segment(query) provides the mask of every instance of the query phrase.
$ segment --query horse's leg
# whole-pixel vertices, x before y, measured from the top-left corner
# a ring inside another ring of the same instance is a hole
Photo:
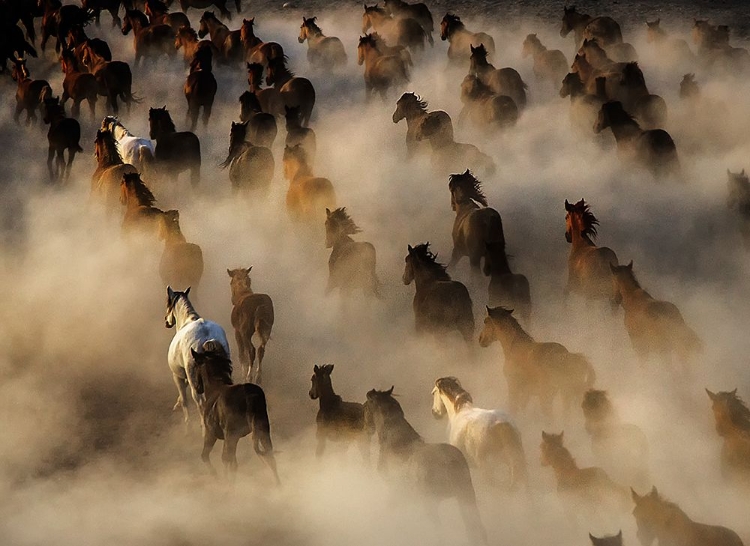
[[[203,106],[203,117],[202,119],[204,127],[207,127],[212,111],[212,104],[208,104]]]
[[[16,123],[20,123],[20,115],[23,110],[24,110],[24,106],[23,102],[17,102],[16,107],[14,114],[14,120]]]
[[[92,97],[87,98],[88,102],[90,108],[92,120],[96,120],[96,111],[97,95],[94,95],[92,99]]]
[[[56,173],[58,181],[62,182],[64,179],[65,171],[65,167],[64,148],[57,150],[56,161]]]
[[[55,177],[53,167],[53,162],[55,155],[55,150],[51,143],[48,149],[48,155],[47,164],[49,173],[50,181],[54,181]]]
[[[207,466],[213,475],[216,475],[216,471],[210,461],[210,454],[218,438],[210,431],[206,428],[204,431],[204,440],[203,449],[201,455],[201,459]]]
[[[262,380],[262,364],[265,353],[265,348],[267,341],[266,337],[262,337],[261,342],[259,346],[257,351],[258,355],[258,363],[256,375],[256,379],[255,383],[260,385]]]
[[[247,354],[247,350],[245,345],[244,338],[240,330],[235,330],[235,338],[238,348],[239,359],[240,365],[240,369],[243,379],[248,376],[249,368]]]
[[[369,467],[371,458],[370,447],[371,442],[369,436],[364,431],[358,441],[357,440],[359,450],[366,465]]]
[[[65,171],[65,178],[66,182],[69,179],[73,161],[77,152],[74,148],[68,148],[68,159]]]
[[[80,115],[80,104],[82,100],[81,98],[76,98],[78,99],[74,99],[72,108],[71,109],[71,113],[73,118],[78,119]]]
[[[251,335],[248,340],[249,366],[247,375],[245,379],[246,382],[254,382],[255,376],[257,372],[255,369],[256,350],[253,344]]]
[[[318,427],[316,434],[316,441],[317,439],[315,455],[318,459],[324,455],[326,444],[326,439],[325,432],[321,430],[320,424]]]
[[[237,462],[236,453],[239,437],[233,435],[225,434],[222,456],[222,460],[224,464],[228,476],[234,476],[237,469]]]
[[[467,473],[464,483],[460,484],[465,490],[458,493],[457,498],[461,513],[466,529],[467,533],[472,544],[487,545],[487,537],[486,530],[481,519],[477,504],[476,497],[470,474]]]
[[[173,379],[178,391],[178,397],[173,409],[173,412],[181,408],[183,413],[183,418],[186,425],[189,423],[189,412],[186,401],[188,384],[187,380],[173,374]]]

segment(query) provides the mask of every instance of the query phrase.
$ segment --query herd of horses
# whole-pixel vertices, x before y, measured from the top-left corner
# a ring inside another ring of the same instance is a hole
[[[181,13],[160,0],[82,0],[81,6],[53,0],[1,1],[0,66],[17,82],[15,122],[25,110],[27,124],[35,123],[39,109],[48,128],[50,180],[67,182],[81,139],[81,104],[87,102],[93,121],[105,96],[107,113],[95,134],[96,167],[91,180],[91,197],[112,216],[121,216],[125,236],[164,242],[158,273],[167,289],[165,326],[176,329],[167,358],[179,394],[174,407],[190,422],[189,397],[197,405],[203,436],[202,460],[211,467],[209,455],[217,440],[224,440],[223,461],[230,473],[237,469],[237,441],[251,434],[253,447],[279,483],[263,381],[263,363],[275,320],[272,297],[251,290],[251,267],[228,270],[232,308],[231,317],[241,382],[235,385],[228,337],[219,323],[201,317],[189,299],[191,288],[198,290],[205,269],[202,249],[182,234],[179,211],[158,209],[150,184],[173,181],[187,171],[193,188],[201,185],[202,149],[196,130],[200,116],[207,129],[215,100],[222,95],[213,71],[247,71],[248,90],[240,96],[240,122],[231,123],[225,167],[234,192],[265,200],[277,170],[273,147],[283,121],[285,136],[282,164],[288,215],[303,229],[325,228],[325,247],[330,250],[327,291],[384,300],[377,271],[376,245],[353,238],[362,231],[342,204],[331,180],[316,175],[315,87],[309,79],[293,74],[281,44],[256,37],[253,17],[233,31],[212,11],[203,12],[194,30],[187,9],[215,6],[226,21],[232,18],[224,0],[180,0]],[[440,499],[456,498],[471,543],[488,543],[471,476],[499,488],[520,491],[529,487],[528,450],[516,421],[536,402],[548,423],[558,414],[566,421],[581,408],[598,467],[581,468],[564,443],[564,434],[541,430],[540,463],[554,472],[558,491],[596,512],[633,512],[642,546],[740,546],[743,541],[730,529],[697,523],[653,487],[647,438],[637,425],[621,422],[607,392],[597,387],[594,362],[556,342],[535,340],[533,317],[538,305],[526,275],[511,271],[501,215],[487,200],[481,183],[497,171],[493,158],[473,144],[455,141],[452,117],[443,110],[429,111],[427,102],[414,92],[402,92],[392,116],[393,124],[406,119],[406,156],[428,155],[437,176],[447,181],[454,218],[450,260],[444,266],[427,243],[407,244],[402,282],[414,286],[413,310],[415,331],[448,342],[460,338],[471,349],[501,343],[508,412],[479,408],[455,376],[439,377],[433,384],[432,414],[449,420],[448,443],[427,443],[408,421],[392,389],[369,391],[362,402],[344,401],[333,389],[331,364],[313,367],[309,397],[319,401],[316,456],[324,456],[328,442],[355,443],[368,463],[373,435],[379,447],[378,470],[388,474],[401,469],[424,498],[426,509],[435,516]],[[536,33],[526,36],[521,55],[532,58],[536,87],[550,87],[569,98],[572,127],[583,140],[611,129],[620,159],[660,180],[683,180],[677,146],[664,127],[669,115],[664,99],[649,92],[634,46],[624,41],[619,24],[608,16],[594,17],[565,6],[560,35],[574,34],[574,57],[546,48]],[[623,309],[624,329],[639,360],[687,371],[705,344],[674,304],[654,297],[638,284],[632,261],[622,266],[614,249],[596,245],[599,223],[587,201],[564,202],[565,239],[570,246],[565,294]],[[447,13],[438,26],[450,67],[468,71],[459,88],[463,108],[457,120],[489,135],[511,132],[527,109],[529,86],[514,67],[494,67],[495,41],[487,32],[469,30],[455,13]],[[406,88],[436,29],[427,5],[388,0],[382,5],[365,5],[356,61],[364,67],[365,99],[377,93],[385,100]],[[149,137],[134,135],[119,121],[120,101],[129,109],[144,99],[133,93],[133,75],[143,74],[145,64],[184,62],[189,71],[184,84],[189,131],[178,131],[167,106],[149,108]],[[729,45],[729,28],[695,20],[693,31],[696,54],[684,40],[669,37],[658,20],[647,24],[648,43],[693,63],[700,70],[746,71],[750,66],[748,51]],[[750,483],[750,411],[735,391],[707,392],[722,443],[721,470],[727,481]],[[348,64],[347,45],[339,38],[325,35],[314,17],[303,17],[298,43],[307,42],[307,60],[313,74],[330,75]],[[48,81],[31,79],[27,56],[36,57],[36,20],[40,17],[42,53],[52,36],[64,79],[59,97]],[[103,11],[111,13],[113,27],[133,37],[134,63],[114,59],[106,41],[86,36],[85,28]],[[750,182],[744,171],[728,174],[728,206],[738,208],[743,242],[750,248]],[[449,273],[466,256],[472,274],[490,277],[486,294],[476,294]],[[680,96],[692,101],[701,94],[692,73],[681,83]],[[478,337],[474,303],[477,297],[488,304]],[[622,532],[605,538],[590,537],[593,544],[622,545]],[[71,118],[64,110],[71,100]]]

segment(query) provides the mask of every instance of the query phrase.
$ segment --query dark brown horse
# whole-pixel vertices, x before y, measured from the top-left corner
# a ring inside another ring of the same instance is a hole
[[[183,48],[183,53],[185,62],[188,66],[193,60],[200,50],[205,48],[211,50],[213,58],[220,59],[221,57],[219,50],[213,42],[209,40],[199,40],[197,32],[193,29],[189,27],[182,27],[176,31],[175,45],[175,49]]]
[[[119,16],[119,11],[122,4],[122,0],[81,0],[81,5],[85,10],[93,12],[97,27],[100,26],[100,16],[102,11],[108,11],[112,18],[112,28],[121,26],[121,20]]]
[[[226,269],[230,279],[231,299],[233,306],[231,318],[239,353],[239,357],[242,368],[242,374],[246,381],[260,384],[262,380],[262,364],[267,344],[270,338],[274,321],[274,308],[272,300],[267,294],[256,293],[251,289],[250,268]],[[256,333],[260,340],[257,349],[258,362],[256,367],[256,348],[253,342],[253,338]]]
[[[727,169],[728,184],[727,207],[730,209],[737,208],[739,215],[739,225],[744,244],[746,249],[750,250],[750,181],[744,169],[738,173],[732,173]]]
[[[69,50],[63,50],[60,60],[62,70],[65,75],[63,82],[63,91],[61,103],[64,105],[70,98],[73,102],[73,106],[71,111],[73,118],[78,118],[80,114],[80,105],[82,101],[87,100],[90,108],[92,118],[96,118],[96,105],[98,98],[98,84],[94,75],[90,73],[81,71],[77,61],[73,53]]]
[[[275,162],[271,150],[267,147],[255,145],[247,140],[247,136],[249,122],[239,123],[232,122],[230,133],[230,143],[228,155],[225,161],[221,165],[223,169],[229,167],[229,175],[233,191],[247,191],[258,192],[262,195],[266,195],[270,188],[275,169]]]
[[[149,18],[152,25],[169,25],[172,29],[175,35],[183,28],[191,28],[190,22],[185,13],[179,12],[169,13],[167,4],[159,0],[146,0],[144,12]]]
[[[59,52],[63,49],[67,49],[67,36],[71,27],[78,25],[85,25],[94,19],[94,12],[77,5],[71,4],[62,5],[59,0],[39,0],[38,5],[44,8],[44,13],[42,21],[42,34],[41,47],[44,52],[48,39],[52,36],[56,37],[55,51]]]
[[[166,106],[159,108],[149,108],[150,139],[156,140],[155,157],[154,162],[160,169],[162,175],[168,178],[176,179],[178,175],[186,170],[190,170],[191,183],[193,187],[197,187],[200,182],[201,154],[200,140],[193,132],[177,132]]]
[[[606,90],[606,77],[596,77],[597,92],[592,94],[588,93],[579,73],[571,72],[566,75],[562,82],[562,86],[559,93],[562,98],[570,96],[570,120],[574,130],[580,134],[589,136],[593,135],[593,128],[602,105],[608,101]]]
[[[714,393],[706,389],[707,394],[711,398],[716,431],[723,440],[721,455],[721,468],[723,477],[728,481],[745,485],[750,485],[750,410],[737,394],[737,388],[730,392],[720,392]]]
[[[83,71],[87,71],[83,61],[83,54],[86,47],[90,48],[99,55],[103,57],[106,61],[112,61],[112,53],[106,41],[98,38],[89,38],[85,32],[84,27],[79,25],[75,25],[68,31],[68,45],[72,50],[78,64],[78,68]]]
[[[464,24],[458,16],[447,12],[441,22],[441,40],[449,42],[448,57],[450,62],[457,64],[469,59],[471,52],[470,47],[476,47],[483,44],[486,48],[489,55],[494,55],[495,51],[495,46],[494,39],[489,35],[483,32],[474,33],[466,29]]]
[[[619,24],[610,17],[594,17],[587,14],[579,13],[574,6],[569,7],[565,6],[560,33],[560,37],[565,37],[572,31],[574,32],[576,47],[580,46],[584,39],[589,38],[597,38],[604,47],[622,42],[622,33]]]
[[[366,463],[370,461],[370,436],[365,426],[364,405],[356,402],[346,402],[335,392],[332,386],[331,375],[334,367],[331,363],[323,366],[314,365],[309,394],[310,398],[319,400],[319,410],[316,417],[317,428],[316,433],[317,444],[316,449],[316,457],[320,457],[324,454],[327,441],[340,442],[353,442],[357,444]]]
[[[490,87],[482,82],[476,75],[466,75],[461,85],[461,100],[464,105],[459,115],[459,126],[467,119],[475,126],[490,132],[495,132],[515,125],[519,116],[519,110],[514,100],[506,95],[498,95],[492,91]]]
[[[528,34],[524,40],[522,51],[522,57],[532,56],[533,60],[533,71],[538,81],[545,81],[555,86],[561,81],[568,72],[568,62],[562,51],[558,50],[550,50],[546,48],[536,34]]]
[[[118,98],[126,104],[129,111],[131,103],[140,101],[132,94],[132,73],[129,65],[121,61],[108,61],[88,44],[84,44],[82,56],[82,61],[88,70],[95,75],[98,85],[99,95],[107,97],[107,104],[110,111],[116,114],[119,113]]]
[[[36,121],[36,111],[42,104],[45,96],[51,96],[52,92],[51,85],[45,80],[32,80],[24,59],[13,58],[12,79],[17,82],[16,97],[16,106],[14,114],[14,119],[18,124],[21,112],[26,111],[26,125]]]
[[[402,119],[406,120],[407,127],[406,138],[407,157],[412,158],[421,144],[417,139],[417,134],[423,122],[428,118],[434,118],[436,126],[441,127],[452,124],[450,117],[447,113],[441,110],[429,112],[427,111],[428,103],[419,96],[414,93],[404,93],[399,99],[396,104],[396,109],[392,116],[393,123],[399,123]]]
[[[281,98],[279,91],[273,87],[263,88],[264,82],[263,74],[264,70],[264,66],[259,63],[246,63],[247,70],[249,90],[255,94],[261,106],[263,112],[269,113],[276,117],[282,117],[285,115],[284,104]]]
[[[268,60],[266,76],[266,81],[267,85],[273,85],[278,92],[283,105],[290,107],[295,106],[299,106],[302,114],[302,123],[305,127],[309,124],[316,98],[315,90],[312,84],[308,79],[296,76],[287,68],[285,57],[276,57]]]
[[[385,9],[378,5],[370,6],[363,4],[364,12],[362,18],[362,33],[365,34],[371,28],[385,38],[387,42],[408,48],[412,51],[423,51],[425,47],[424,42],[428,36],[419,21],[412,18],[395,18],[388,14]]]
[[[484,44],[480,44],[478,47],[470,46],[470,64],[469,75],[475,75],[493,91],[496,95],[505,95],[511,97],[516,104],[519,110],[523,110],[527,103],[526,92],[527,86],[523,81],[519,73],[514,69],[509,67],[497,69],[487,60],[488,52]]]
[[[159,268],[160,277],[164,286],[187,287],[195,289],[199,286],[204,270],[204,263],[202,250],[199,245],[187,241],[181,230],[179,220],[179,210],[166,210],[161,216],[159,236],[164,242],[164,247],[160,261]]]
[[[136,230],[150,236],[157,236],[161,228],[163,211],[154,206],[156,199],[151,191],[142,180],[138,173],[124,173],[121,182],[121,193],[120,202],[126,208],[122,226],[124,232]]]
[[[525,325],[529,326],[532,308],[529,281],[525,276],[511,271],[504,241],[500,242],[487,242],[483,273],[491,278],[488,287],[488,302],[491,307],[502,307],[508,309],[513,309]]]
[[[304,149],[311,164],[314,163],[316,155],[316,135],[312,128],[302,126],[302,114],[300,106],[284,106],[285,112],[286,129],[287,133],[285,141],[285,145],[291,147],[299,145]]]
[[[426,35],[431,46],[435,45],[432,35],[434,28],[433,17],[428,7],[423,3],[410,4],[402,0],[384,0],[383,7],[388,14],[398,19],[412,19],[418,22]]]
[[[258,63],[267,67],[269,59],[280,58],[285,58],[285,54],[281,45],[275,42],[265,42],[254,34],[254,23],[255,17],[248,19],[243,19],[243,23],[240,32],[241,43],[244,48],[245,60],[250,63]]]
[[[208,467],[213,471],[210,461],[210,452],[218,439],[223,439],[224,443],[222,457],[225,467],[232,475],[236,473],[237,465],[236,450],[239,439],[251,433],[253,446],[255,451],[272,472],[276,485],[280,484],[272,444],[266,399],[262,388],[252,383],[246,383],[234,385],[232,381],[232,365],[226,353],[219,343],[209,340],[203,344],[201,353],[191,348],[191,353],[196,365],[197,375],[196,392],[206,398],[202,408],[203,427],[203,449],[201,457]]]
[[[323,222],[325,209],[331,209],[336,208],[336,194],[330,179],[314,176],[311,165],[304,150],[300,145],[291,147],[285,146],[283,160],[284,178],[289,181],[289,186],[286,196],[286,207],[291,217],[295,220],[305,222],[309,224],[318,225]]]
[[[202,119],[204,128],[208,126],[218,86],[212,71],[212,53],[210,49],[205,48],[197,52],[190,66],[190,72],[183,87],[188,107],[185,120],[190,123],[190,130],[194,131],[197,126],[200,109],[203,108],[203,114]]]
[[[246,91],[238,98],[241,104],[240,121],[248,123],[246,139],[258,146],[263,146],[268,148],[272,148],[274,142],[278,131],[276,119],[274,115],[263,111],[259,100],[255,92],[251,91]]]
[[[413,301],[416,333],[432,333],[443,336],[446,332],[457,330],[468,344],[473,342],[475,324],[471,298],[465,284],[452,280],[445,266],[436,261],[438,256],[429,251],[429,242],[415,247],[408,245],[408,253],[405,259],[405,267],[402,279],[405,286],[415,282],[416,291]]]
[[[343,44],[339,38],[331,36],[325,36],[320,28],[316,23],[316,17],[307,18],[303,17],[303,22],[300,28],[300,33],[298,39],[299,43],[308,42],[307,60],[312,68],[323,71],[330,71],[334,69],[344,67],[347,63],[347,56]]]
[[[364,65],[365,97],[369,102],[374,92],[379,93],[382,99],[386,101],[389,90],[394,87],[404,85],[410,81],[410,77],[407,65],[401,55],[389,55],[382,53],[372,35],[368,34],[359,39],[358,50],[358,65]]]
[[[374,247],[371,243],[354,241],[351,236],[361,231],[348,214],[345,208],[338,208],[333,211],[327,208],[325,225],[326,233],[326,248],[331,248],[331,254],[329,260],[329,278],[326,290],[326,295],[337,287],[344,295],[349,295],[353,290],[360,289],[366,294],[380,298],[379,283],[376,273],[376,252]]]
[[[164,24],[154,24],[150,23],[147,16],[139,10],[126,10],[122,27],[122,35],[128,35],[132,29],[135,54],[134,68],[138,66],[142,58],[149,58],[156,60],[159,56],[164,55],[171,57],[177,53],[174,46],[175,34],[171,26]]]
[[[241,38],[241,30],[236,30],[232,31],[217,18],[213,12],[205,11],[200,19],[200,24],[198,32],[198,36],[202,38],[209,35],[212,42],[216,47],[220,53],[219,59],[226,63],[239,63],[243,61],[244,57],[244,50]]]
[[[60,102],[59,97],[44,97],[43,104],[43,121],[50,126],[47,136],[48,142],[48,154],[47,163],[50,180],[57,183],[67,182],[76,153],[84,151],[80,146],[81,127],[76,119],[66,117],[63,105]],[[64,150],[68,150],[68,159],[66,164],[64,157]],[[53,168],[53,160],[55,160],[55,165]]]
[[[104,203],[107,212],[111,214],[118,210],[121,191],[121,183],[125,174],[139,172],[133,165],[124,163],[120,154],[117,143],[112,133],[107,129],[98,130],[95,141],[95,157],[97,161],[97,167],[92,176],[91,183],[91,197],[98,199]]]

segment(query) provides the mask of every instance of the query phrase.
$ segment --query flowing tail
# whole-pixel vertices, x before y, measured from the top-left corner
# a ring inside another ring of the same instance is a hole
[[[270,426],[265,395],[263,391],[260,387],[253,385],[245,385],[245,389],[247,402],[247,413],[248,425],[252,433],[253,443],[253,447],[255,451],[267,465],[273,474],[277,485],[279,485],[280,481],[277,470],[270,433]]]

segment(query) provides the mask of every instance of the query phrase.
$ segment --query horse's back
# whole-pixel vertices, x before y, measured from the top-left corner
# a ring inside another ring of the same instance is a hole
[[[457,497],[463,499],[470,495],[473,499],[474,491],[469,466],[462,452],[455,446],[445,443],[431,444],[427,443],[415,448],[409,460],[409,465],[419,488],[423,493],[440,498],[450,498]]]
[[[622,42],[622,33],[619,25],[613,18],[606,16],[593,18],[586,26],[583,32],[583,39],[596,39],[604,46]]]
[[[695,539],[685,546],[743,546],[743,543],[737,533],[730,529],[725,527],[692,522],[692,529]]]

